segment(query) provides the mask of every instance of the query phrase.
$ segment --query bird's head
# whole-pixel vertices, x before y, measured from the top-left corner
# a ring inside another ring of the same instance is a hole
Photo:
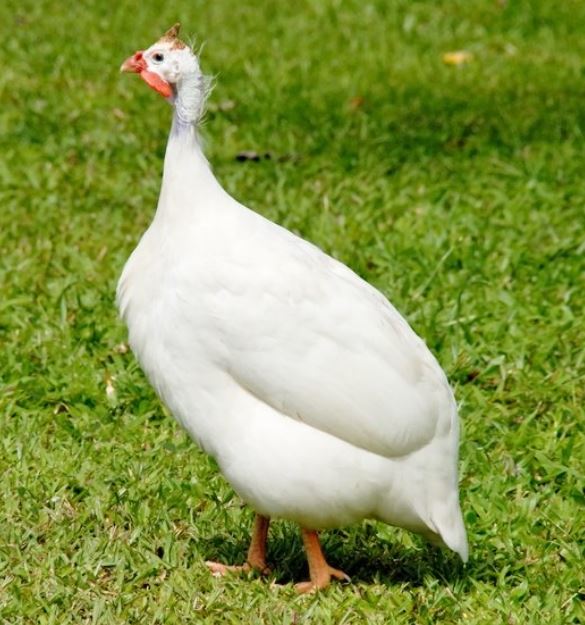
[[[189,46],[178,38],[180,24],[176,24],[148,49],[138,51],[123,62],[120,71],[125,72],[137,73],[152,88],[164,97],[174,102],[183,81],[187,79],[191,82],[203,81],[197,58]]]

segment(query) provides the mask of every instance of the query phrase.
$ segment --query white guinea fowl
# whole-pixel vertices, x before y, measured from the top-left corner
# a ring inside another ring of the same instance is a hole
[[[120,69],[137,73],[174,106],[173,122],[165,157],[163,181],[155,217],[126,264],[118,286],[118,303],[129,330],[129,344],[160,397],[196,442],[216,460],[224,476],[257,514],[246,566],[238,567],[207,563],[216,575],[236,568],[266,569],[265,550],[269,518],[295,520],[301,527],[309,565],[310,581],[297,585],[300,592],[325,587],[332,577],[347,577],[327,564],[320,548],[316,530],[372,518],[422,534],[432,542],[449,547],[466,560],[469,551],[457,493],[458,419],[454,396],[436,359],[386,298],[342,264],[309,243],[244,207],[225,192],[213,175],[201,149],[196,128],[204,107],[206,84],[193,51],[178,39],[178,24],[151,47],[127,59]]]

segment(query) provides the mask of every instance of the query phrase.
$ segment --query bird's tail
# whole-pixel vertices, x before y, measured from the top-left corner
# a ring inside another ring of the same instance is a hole
[[[433,445],[420,451],[418,457],[412,460],[420,471],[416,484],[421,489],[420,496],[416,498],[414,504],[420,516],[430,533],[423,532],[433,542],[449,548],[459,554],[463,562],[467,562],[469,552],[467,536],[459,501],[457,436],[449,436],[442,439],[436,440]]]
[[[458,495],[456,491],[446,499],[435,504],[430,516],[430,523],[444,545],[459,554],[463,562],[467,562],[469,554],[467,535],[458,499]]]

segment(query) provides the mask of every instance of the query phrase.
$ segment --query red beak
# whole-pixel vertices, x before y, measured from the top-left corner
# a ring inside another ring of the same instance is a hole
[[[135,54],[124,61],[120,68],[120,72],[125,72],[140,73],[146,69],[146,64],[143,58],[143,52],[138,50]]]
[[[125,72],[138,73],[145,82],[152,88],[167,99],[173,95],[173,90],[170,84],[164,80],[156,72],[148,71],[146,61],[144,60],[142,51],[137,51],[135,54],[124,61],[120,68],[120,72]]]

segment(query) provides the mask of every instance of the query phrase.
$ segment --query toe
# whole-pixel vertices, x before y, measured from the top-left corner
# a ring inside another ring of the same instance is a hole
[[[210,561],[206,561],[205,563],[208,568],[213,575],[218,577],[223,576],[227,573],[227,567],[221,563]]]
[[[351,578],[344,572],[343,571],[332,568],[330,568],[329,572],[332,577],[338,580],[349,582],[351,582]]]
[[[317,591],[317,587],[311,580],[306,582],[302,582],[295,584],[295,590],[300,594],[305,594]]]
[[[252,569],[262,575],[270,575],[272,572],[271,568],[268,566],[264,560],[258,560],[254,559],[247,562],[248,567]]]
[[[211,561],[206,561],[206,565],[212,574],[212,575],[216,577],[220,577],[224,576],[229,573],[236,572],[241,572],[247,570],[247,566],[239,566],[227,565],[222,563]]]

